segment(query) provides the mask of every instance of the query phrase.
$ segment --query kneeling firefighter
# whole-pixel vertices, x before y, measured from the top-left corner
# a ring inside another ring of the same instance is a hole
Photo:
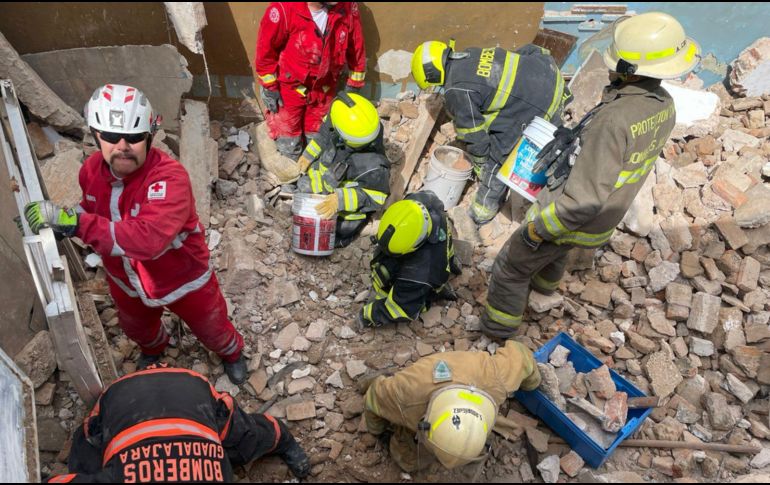
[[[432,191],[421,191],[407,196],[389,207],[385,212],[379,224],[376,249],[370,265],[375,300],[365,305],[359,314],[359,324],[368,327],[376,327],[384,324],[413,321],[436,299],[457,299],[448,283],[450,273],[461,274],[461,269],[455,257],[451,236],[451,226],[441,201]]]
[[[485,458],[485,444],[494,426],[499,407],[515,390],[534,390],[540,385],[540,375],[531,351],[518,342],[508,341],[504,347],[499,348],[493,356],[486,352],[450,351],[421,358],[414,364],[390,377],[377,377],[371,381],[365,396],[365,422],[370,433],[389,439],[390,455],[405,472],[415,472],[434,462],[433,457],[449,469]]]
[[[338,93],[329,113],[325,118],[317,138],[310,142],[299,159],[300,170],[308,173],[298,181],[298,188],[300,192],[328,195],[316,208],[322,217],[329,219],[337,215],[335,247],[346,247],[357,237],[375,212],[382,208],[389,194],[390,163],[386,156],[383,141],[383,130],[376,109],[370,101],[356,93]]]

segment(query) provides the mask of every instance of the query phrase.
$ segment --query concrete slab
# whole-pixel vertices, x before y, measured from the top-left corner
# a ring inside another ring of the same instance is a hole
[[[33,114],[47,123],[64,131],[79,132],[85,132],[85,122],[79,113],[82,112],[82,103],[80,109],[73,109],[60,99],[57,93],[50,88],[46,80],[41,78],[36,72],[26,61],[22,59],[2,34],[0,34],[0,78],[9,78],[16,87],[18,98]]]
[[[180,161],[185,167],[189,173],[196,202],[196,208],[202,224],[207,227],[210,219],[211,183],[216,179],[218,170],[218,145],[210,136],[210,125],[208,109],[205,103],[185,99],[184,106],[185,113],[181,122]]]
[[[25,55],[21,57],[63,101],[78,113],[82,113],[84,106],[96,88],[107,83],[123,84],[133,86],[143,91],[148,97],[156,113],[163,116],[162,127],[175,132],[179,130],[180,100],[182,95],[190,90],[193,78],[187,67],[187,60],[171,45],[155,46],[119,46],[70,49]]]

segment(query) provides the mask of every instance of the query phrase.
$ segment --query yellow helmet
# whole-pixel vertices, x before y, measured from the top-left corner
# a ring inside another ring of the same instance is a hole
[[[361,147],[375,140],[380,130],[380,120],[376,109],[372,103],[364,97],[358,94],[341,92],[333,102],[330,111],[331,122],[335,129],[348,146],[355,148]]]
[[[433,228],[432,219],[428,210],[421,202],[410,199],[404,199],[393,204],[385,211],[379,225],[377,237],[379,246],[387,255],[402,255],[410,253],[418,249],[425,241],[431,233]]]
[[[695,68],[700,60],[700,47],[693,39],[686,37],[683,27],[674,17],[662,12],[651,12],[629,17],[622,17],[615,22],[613,29],[613,37],[610,45],[604,54],[604,61],[608,68],[622,74],[632,74],[659,79],[673,79],[683,76]]]
[[[445,387],[434,392],[429,403],[425,419],[430,426],[424,444],[444,466],[450,469],[474,461],[481,456],[486,441],[494,426],[497,413],[497,406],[493,399],[485,392],[470,386],[456,385]]]
[[[445,72],[446,62],[451,49],[447,44],[439,41],[429,41],[423,43],[415,49],[412,59],[411,68],[412,74],[418,86],[422,89],[432,86],[439,86],[444,84],[445,80]]]

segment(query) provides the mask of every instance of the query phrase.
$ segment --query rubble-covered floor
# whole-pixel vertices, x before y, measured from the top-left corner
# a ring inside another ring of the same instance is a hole
[[[534,350],[560,331],[567,331],[605,363],[647,393],[661,396],[662,404],[641,427],[638,438],[754,444],[765,449],[757,457],[685,450],[619,448],[600,470],[566,468],[574,477],[561,473],[561,480],[658,481],[682,480],[725,481],[769,471],[770,311],[770,227],[767,223],[770,192],[762,171],[770,153],[769,99],[733,99],[721,91],[722,107],[708,131],[669,142],[639,197],[638,206],[606,247],[595,252],[575,251],[557,298],[533,296],[518,338]],[[258,156],[226,141],[239,130],[213,121],[212,136],[219,144],[220,171],[212,201],[208,237],[217,273],[230,306],[232,320],[245,337],[252,375],[240,389],[230,384],[217,357],[204,349],[191,334],[183,334],[167,351],[163,361],[206,374],[218,389],[230,391],[247,411],[265,411],[289,421],[290,428],[312,457],[314,481],[540,481],[539,473],[530,467],[521,432],[511,442],[495,434],[490,459],[450,472],[435,467],[410,477],[400,472],[377,439],[366,432],[362,422],[363,400],[355,384],[370,371],[396,370],[436,351],[476,349],[494,351],[497,345],[478,333],[478,323],[492,262],[527,206],[515,195],[496,220],[475,234],[465,212],[472,187],[460,207],[452,210],[459,255],[465,256],[464,274],[452,281],[460,300],[432,308],[413,324],[360,332],[353,319],[368,295],[372,224],[355,244],[325,259],[300,256],[291,251],[290,201],[264,199],[274,186],[260,169]],[[36,391],[43,475],[66,470],[67,438],[87,411],[59,371]],[[408,141],[416,111],[408,100],[381,103],[390,154],[396,161]],[[120,374],[133,371],[138,350],[121,332],[107,295],[98,305]],[[236,472],[243,481],[283,481],[290,478],[285,465],[271,457]],[[546,444],[550,430],[541,422],[538,464],[547,456],[568,454],[568,447]],[[520,405],[511,399],[500,412],[526,426],[531,424]],[[451,129],[439,122],[430,146],[451,142]],[[101,271],[85,285],[93,295],[107,294]],[[166,316],[169,329],[179,329],[177,318]],[[427,164],[420,164],[416,185]]]

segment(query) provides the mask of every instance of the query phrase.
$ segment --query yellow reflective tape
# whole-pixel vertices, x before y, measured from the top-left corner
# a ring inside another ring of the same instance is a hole
[[[314,169],[310,169],[309,176],[311,180],[311,188],[312,192],[317,194],[322,192],[322,184],[321,175],[319,171]]]
[[[410,318],[405,312],[393,299],[393,290],[392,287],[385,302],[386,308],[393,318],[404,318],[408,319]]]
[[[498,85],[497,91],[493,100],[488,109],[490,111],[498,111],[504,107],[509,97],[514,84],[520,57],[519,55],[508,52],[506,58],[500,83]]]
[[[552,117],[559,106],[561,101],[563,92],[564,84],[564,80],[558,68],[557,67],[556,74],[556,87],[555,85],[552,101],[546,115],[546,120],[549,121]]]
[[[357,212],[349,213],[344,212],[340,215],[344,220],[353,221],[366,219],[366,214],[358,213]]]
[[[481,131],[485,129],[485,125],[481,125],[471,128],[456,128],[456,132],[458,136],[459,139],[461,137],[460,136]]]
[[[646,160],[642,166],[632,171],[621,171],[613,188],[619,188],[627,184],[632,184],[641,180],[645,175],[651,171],[654,166],[654,162],[657,160],[658,156],[656,155]]]
[[[274,74],[268,74],[263,76],[261,75],[260,74],[259,79],[264,82],[262,83],[269,84],[275,82],[277,78]]]
[[[617,50],[616,52],[619,57],[628,60],[640,60],[641,58],[641,53],[639,52],[634,52]]]
[[[476,395],[471,394],[465,391],[459,391],[458,394],[458,398],[462,399],[469,402],[479,405],[482,405],[483,402],[481,397]]]
[[[352,201],[351,210],[356,210],[359,208],[358,193],[356,189],[354,188],[350,188],[352,189],[348,189],[351,193],[351,197]]]
[[[537,203],[535,203],[527,210],[526,214],[526,218],[527,222],[533,222],[537,217],[539,213],[539,207]]]
[[[365,320],[372,322],[372,312],[373,302],[368,304],[364,306],[364,312],[363,310]]]
[[[540,215],[542,217],[546,227],[550,234],[556,237],[568,232],[568,230],[557,217],[555,209],[555,203],[552,201]]]
[[[517,328],[520,324],[523,316],[514,316],[498,310],[494,308],[489,304],[487,303],[485,307],[491,319],[495,322],[504,326],[512,328]]]
[[[350,79],[354,81],[363,81],[365,78],[365,72],[358,72],[352,71],[354,72],[350,72]]]
[[[487,130],[495,120],[501,110],[506,104],[515,83],[520,56],[516,54],[508,53],[506,57],[506,61],[503,70],[503,74],[493,101],[487,109],[487,113],[485,117],[484,129]]]
[[[387,195],[386,193],[370,189],[363,189],[364,193],[368,195],[372,201],[379,205],[384,205],[387,199]]]
[[[431,429],[429,433],[428,439],[432,438],[433,431],[435,431],[443,422],[444,421],[450,417],[452,413],[449,411],[447,411],[441,415],[431,427]]]
[[[646,54],[646,60],[655,60],[670,57],[676,54],[676,48],[671,48],[665,49],[661,51],[653,52]]]
[[[614,228],[606,232],[597,234],[592,234],[580,232],[571,232],[553,242],[557,244],[573,244],[588,247],[596,247],[604,244],[610,239],[614,231]]]
[[[692,61],[697,51],[697,47],[696,47],[695,43],[691,43],[691,44],[685,57],[685,60],[689,62]]]
[[[548,290],[554,290],[558,288],[560,281],[551,281],[544,278],[539,274],[535,274],[532,279],[535,284],[541,288]]]
[[[317,143],[315,140],[311,140],[306,149],[312,156],[313,158],[317,158],[321,152],[321,148]]]

